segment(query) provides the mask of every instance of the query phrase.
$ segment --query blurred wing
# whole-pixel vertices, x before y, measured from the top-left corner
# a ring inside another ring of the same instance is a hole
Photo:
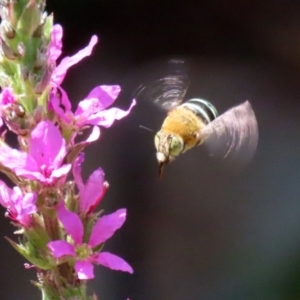
[[[256,118],[250,103],[247,101],[242,104],[229,110],[217,118],[202,129],[200,133],[204,140],[204,145],[206,145],[211,155],[218,157],[229,159],[231,161],[244,164],[248,162],[253,156],[256,150],[258,141],[258,128]]]
[[[145,83],[141,84],[136,91],[134,98],[138,100],[149,101],[153,103],[166,110],[170,110],[176,107],[181,104],[186,93],[189,85],[188,79],[186,74],[183,69],[184,62],[179,60],[173,60],[168,62],[168,65],[166,69],[162,68],[164,70],[160,71],[166,74],[163,76],[158,74],[157,79],[153,80],[148,80],[146,77]],[[153,77],[153,74],[150,75]]]

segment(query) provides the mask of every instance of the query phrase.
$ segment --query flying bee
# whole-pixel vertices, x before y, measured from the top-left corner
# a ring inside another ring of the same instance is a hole
[[[180,105],[169,112],[163,123],[161,128],[155,136],[156,157],[159,165],[159,177],[162,177],[163,167],[174,160],[177,156],[198,145],[205,143],[208,147],[212,155],[241,161],[246,162],[252,157],[257,147],[258,135],[257,124],[255,115],[249,102],[247,101],[240,105],[231,109],[219,116],[215,107],[209,102],[202,99],[193,98]]]
[[[209,102],[205,100],[197,98],[193,98],[184,102],[183,100],[186,94],[188,87],[187,76],[180,74],[175,74],[161,78],[139,88],[137,95],[152,99],[154,103],[164,108],[169,112],[163,123],[161,128],[155,135],[154,142],[156,150],[156,156],[159,166],[159,176],[161,179],[164,166],[173,161],[177,156],[198,145],[205,144],[211,155],[244,164],[250,160],[255,152],[258,141],[258,131],[256,118],[251,106],[248,101],[230,109],[219,116],[215,107]]]
[[[174,160],[179,155],[194,147],[194,146],[202,144],[204,137],[201,133],[201,130],[208,124],[218,117],[217,109],[209,102],[201,99],[193,98],[172,110],[169,113],[165,119],[160,130],[156,133],[155,138],[156,155],[159,166],[159,177],[161,177],[164,165]]]

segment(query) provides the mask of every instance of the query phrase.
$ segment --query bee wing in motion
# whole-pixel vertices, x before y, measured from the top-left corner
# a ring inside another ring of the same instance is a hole
[[[139,99],[140,98],[144,98],[148,101],[151,101],[160,107],[166,110],[170,110],[176,107],[181,104],[188,88],[188,84],[185,82],[185,78],[181,76],[173,75],[175,76],[168,76],[157,80],[146,85],[140,85],[136,93],[135,98]]]
[[[204,145],[206,145],[211,155],[227,159],[243,164],[248,162],[253,156],[257,147],[258,139],[258,128],[256,118],[250,103],[247,101],[240,105],[232,108],[225,112],[203,128],[200,133],[204,140]]]
[[[159,74],[156,76],[160,79],[152,80],[149,78],[153,76],[153,74],[146,76],[145,82],[139,86],[134,94],[134,98],[149,101],[154,103],[160,107],[166,110],[170,110],[176,107],[181,104],[189,86],[189,82],[186,74],[183,68],[184,64],[184,61],[178,60],[170,60],[168,62],[166,74]],[[165,68],[162,69],[165,73]]]

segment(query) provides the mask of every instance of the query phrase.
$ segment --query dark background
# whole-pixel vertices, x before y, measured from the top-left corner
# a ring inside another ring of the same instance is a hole
[[[47,10],[54,13],[56,22],[64,26],[64,55],[71,55],[87,44],[92,34],[96,34],[101,38],[92,55],[71,69],[63,85],[75,103],[84,98],[95,85],[120,83],[124,89],[114,106],[127,108],[143,74],[151,67],[162,69],[167,60],[173,58],[185,58],[191,67],[191,95],[212,101],[221,112],[246,100],[250,101],[257,115],[260,137],[257,153],[252,162],[239,173],[222,163],[210,159],[202,148],[193,149],[166,168],[163,179],[159,181],[152,134],[139,128],[140,123],[157,131],[165,115],[149,103],[138,103],[130,116],[116,123],[109,129],[103,129],[100,141],[88,148],[84,170],[85,178],[98,166],[103,166],[110,188],[101,204],[107,213],[122,207],[129,209],[126,223],[106,245],[105,249],[121,256],[131,263],[135,271],[133,276],[97,267],[97,277],[90,285],[91,291],[95,291],[101,300],[116,300],[129,298],[133,300],[255,300],[289,300],[300,299],[300,172],[299,164],[300,150],[299,130],[300,115],[300,2],[283,0],[245,1],[201,1],[183,0],[165,1],[131,0],[119,1],[49,0]],[[37,290],[28,282],[35,278],[35,271],[23,269],[24,260],[2,238],[0,262],[0,299],[41,299]],[[2,217],[0,236],[13,236],[9,221]]]

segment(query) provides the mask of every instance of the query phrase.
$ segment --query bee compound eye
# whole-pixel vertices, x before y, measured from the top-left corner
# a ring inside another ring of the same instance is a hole
[[[183,148],[183,143],[178,137],[174,136],[173,136],[171,140],[170,147],[169,151],[171,156],[177,156],[182,152]]]

